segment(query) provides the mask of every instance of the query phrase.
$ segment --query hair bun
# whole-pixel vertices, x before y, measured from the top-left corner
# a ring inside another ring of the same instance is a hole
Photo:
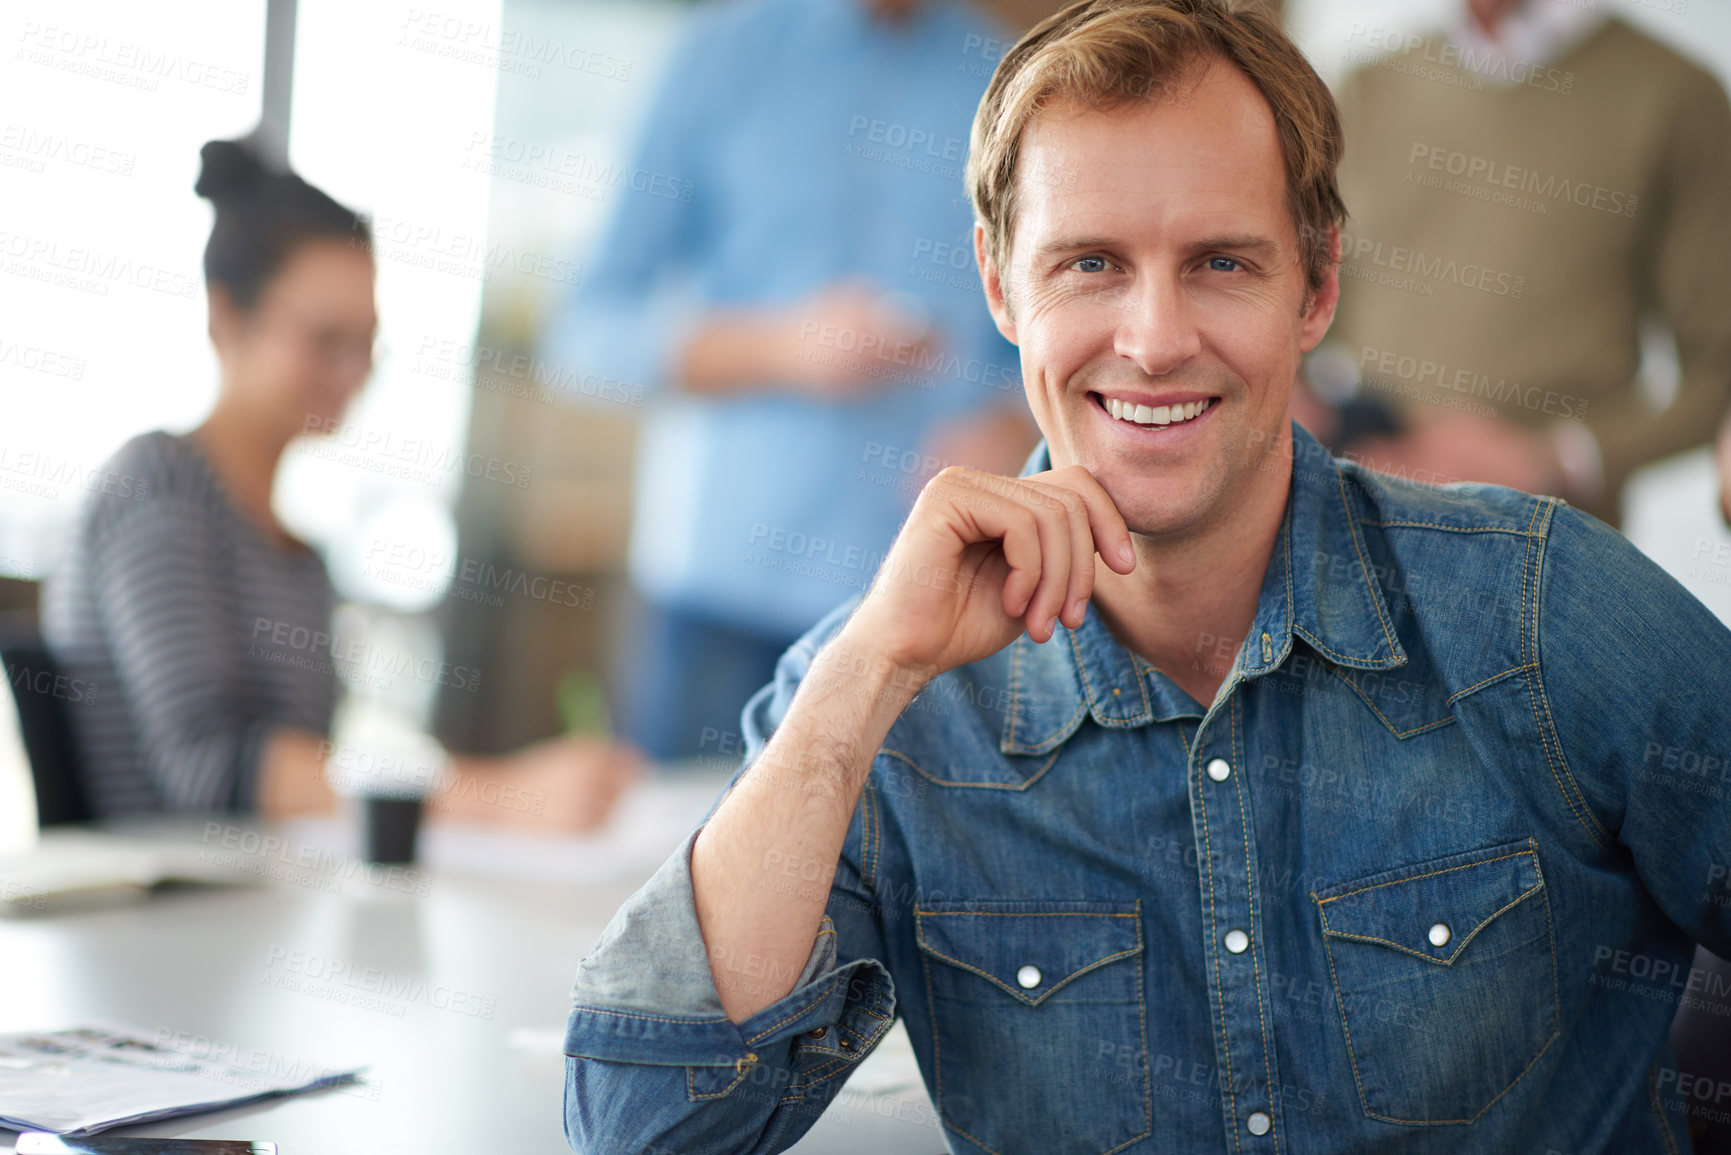
[[[256,153],[239,141],[213,140],[203,145],[201,150],[202,170],[194,188],[197,195],[218,204],[251,197],[268,179],[269,173]]]

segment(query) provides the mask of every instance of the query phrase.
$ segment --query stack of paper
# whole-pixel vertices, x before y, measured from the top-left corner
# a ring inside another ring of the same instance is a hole
[[[103,1025],[48,1032],[28,1032],[0,1035],[0,1126],[81,1136],[114,1127],[220,1109],[268,1097],[353,1082],[363,1067],[331,1068],[283,1058],[267,1051],[247,1051],[203,1039],[165,1033],[153,1035],[123,1027]]]

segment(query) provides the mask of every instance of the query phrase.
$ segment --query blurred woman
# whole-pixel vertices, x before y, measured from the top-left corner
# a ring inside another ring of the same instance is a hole
[[[329,652],[288,652],[274,640],[330,636],[335,596],[322,560],[276,522],[270,498],[279,461],[293,437],[339,418],[370,375],[377,323],[370,235],[366,220],[291,173],[271,171],[241,142],[206,143],[196,192],[213,203],[217,217],[204,254],[210,335],[220,363],[221,387],[214,411],[191,433],[148,432],[126,443],[104,468],[131,483],[97,495],[85,506],[68,556],[43,591],[43,632],[68,672],[101,689],[73,721],[85,791],[99,817],[159,811],[240,810],[271,817],[328,810],[334,802],[323,768],[338,690]],[[455,758],[432,810],[477,821],[520,821],[579,831],[601,823],[640,762],[634,751],[596,740],[557,739],[499,758]],[[506,807],[488,804],[506,794],[540,804]]]

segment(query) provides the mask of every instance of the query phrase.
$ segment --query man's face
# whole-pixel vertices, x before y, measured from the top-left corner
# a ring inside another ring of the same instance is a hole
[[[1282,155],[1272,112],[1253,82],[1229,64],[1212,60],[1160,97],[1101,112],[1061,104],[1040,113],[1021,137],[1017,221],[1007,268],[1000,274],[984,256],[983,231],[975,234],[989,304],[1004,336],[1019,345],[1030,408],[1047,439],[1054,469],[1080,463],[1096,477],[1136,533],[1173,539],[1232,516],[1248,495],[1280,476],[1258,468],[1268,453],[1287,444],[1287,400],[1300,357],[1325,334],[1339,290],[1333,274],[1310,300],[1288,203]]]

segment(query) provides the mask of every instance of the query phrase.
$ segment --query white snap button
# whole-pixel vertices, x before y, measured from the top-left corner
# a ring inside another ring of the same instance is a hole
[[[1023,989],[1030,989],[1039,985],[1042,979],[1041,971],[1035,965],[1023,965],[1017,972],[1017,982]]]
[[[1216,782],[1222,782],[1228,779],[1231,773],[1231,766],[1225,759],[1216,758],[1209,761],[1206,765],[1206,772],[1210,779]]]
[[[1249,944],[1249,936],[1242,930],[1234,929],[1227,932],[1224,937],[1224,944],[1227,950],[1234,954],[1244,953]]]
[[[1431,927],[1428,933],[1429,942],[1434,946],[1439,947],[1445,946],[1451,940],[1452,932],[1447,925],[1439,922]]]
[[[1250,1114],[1246,1122],[1247,1128],[1251,1134],[1258,1136],[1266,1134],[1271,1129],[1271,1119],[1269,1115],[1263,1112],[1258,1111]]]

